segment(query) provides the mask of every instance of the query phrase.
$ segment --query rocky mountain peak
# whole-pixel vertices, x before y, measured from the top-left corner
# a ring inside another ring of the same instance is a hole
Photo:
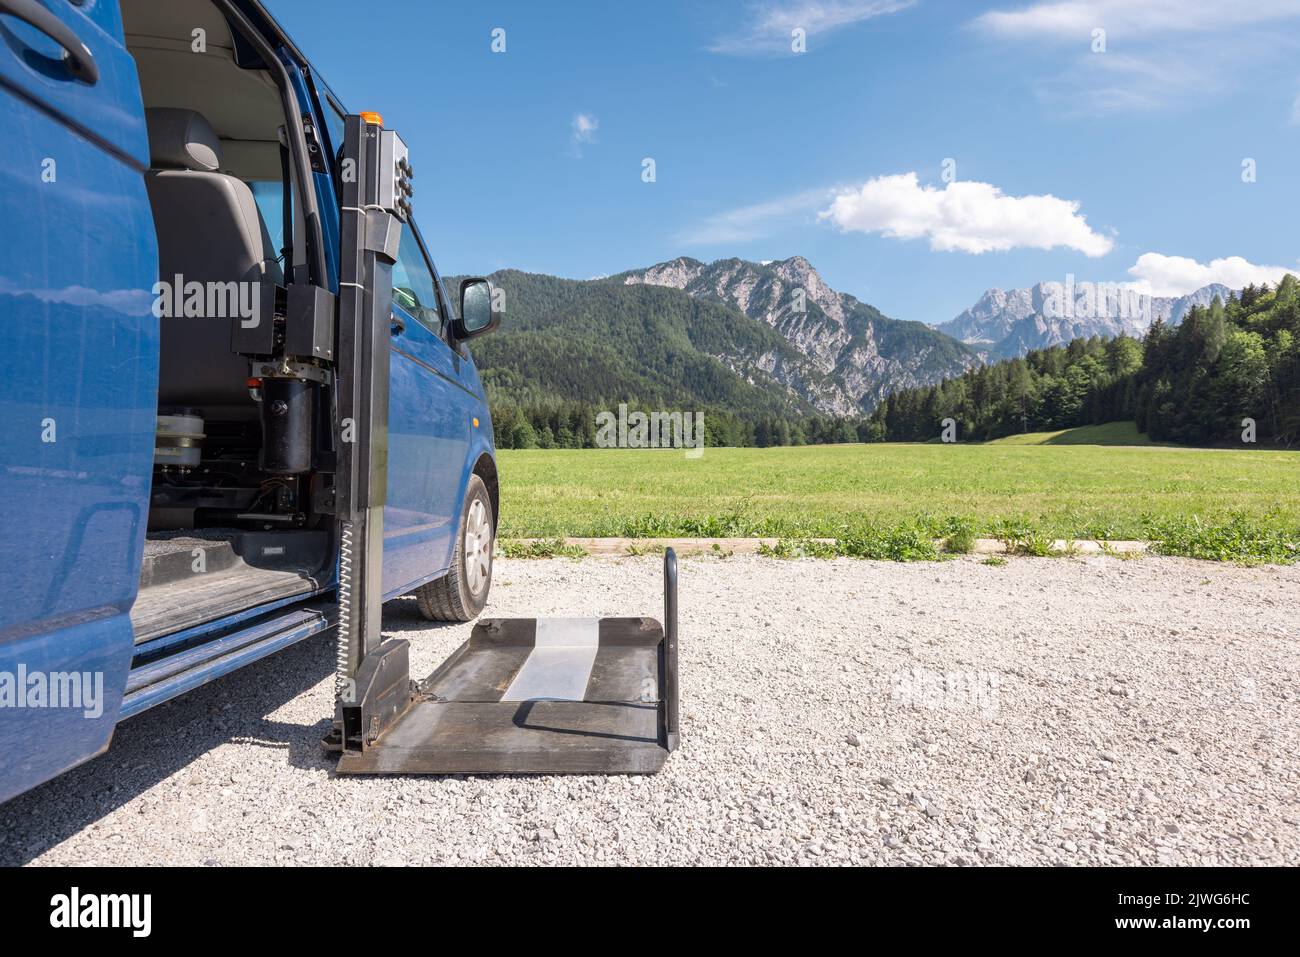
[[[630,273],[625,281],[628,285],[638,281],[651,285],[665,286],[673,288],[684,289],[697,279],[706,267],[701,261],[683,256],[651,267],[641,272],[641,280],[634,280]]]
[[[928,384],[959,373],[979,361],[972,352],[947,336],[921,326],[887,318],[872,307],[830,287],[807,259],[797,255],[781,260],[754,262],[737,258],[719,259],[706,265],[685,256],[616,277],[626,284],[644,283],[679,288],[694,297],[724,303],[773,328],[809,360],[821,382],[816,388],[801,393],[819,409],[839,415],[869,411],[885,394],[909,384]]]
[[[1079,281],[1071,289],[1062,284],[1039,283],[1029,288],[987,290],[975,303],[952,320],[934,327],[994,360],[1024,355],[1027,351],[1066,343],[1075,338],[1098,336],[1112,338],[1121,335],[1142,336],[1156,318],[1177,325],[1193,305],[1208,305],[1216,295],[1224,299],[1231,293],[1227,287],[1214,283],[1182,297],[1138,297],[1134,294],[1122,304],[1118,290],[1131,288],[1123,283],[1091,283]],[[1060,312],[1062,298],[1071,300],[1067,310]],[[1092,299],[1081,298],[1091,292]]]
[[[772,263],[768,268],[793,288],[802,288],[807,298],[814,302],[832,319],[842,325],[845,321],[845,305],[842,295],[827,285],[815,268],[803,256],[795,256],[782,261]]]

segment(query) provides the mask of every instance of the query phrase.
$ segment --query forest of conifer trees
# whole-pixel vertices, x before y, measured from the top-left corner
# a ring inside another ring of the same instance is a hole
[[[967,372],[937,385],[894,393],[874,411],[867,431],[870,437],[891,441],[927,441],[939,436],[944,418],[955,419],[960,439],[988,440],[1023,432],[1049,431],[1114,421],[1132,421],[1153,440],[1199,445],[1240,444],[1245,419],[1254,419],[1258,443],[1290,448],[1300,437],[1300,282],[1288,274],[1275,290],[1248,285],[1239,296],[1193,308],[1176,327],[1156,320],[1143,339],[1082,339]]]

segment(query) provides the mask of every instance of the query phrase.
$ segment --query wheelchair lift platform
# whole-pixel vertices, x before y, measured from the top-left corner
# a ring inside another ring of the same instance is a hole
[[[553,619],[485,619],[475,625],[470,638],[424,681],[408,688],[408,701],[385,722],[383,706],[375,710],[387,728],[373,736],[351,728],[336,769],[342,774],[651,774],[659,770],[679,741],[676,557],[670,548],[665,554],[665,624],[650,618]],[[406,657],[405,642],[384,642],[377,660],[389,665],[390,675],[360,675],[375,702],[399,688]]]

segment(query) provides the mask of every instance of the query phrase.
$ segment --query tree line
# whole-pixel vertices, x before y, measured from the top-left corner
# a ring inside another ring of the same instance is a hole
[[[1080,339],[979,368],[932,386],[901,390],[890,395],[874,411],[863,430],[868,441],[928,441],[940,436],[945,418],[954,420],[961,440],[989,440],[1023,432],[1050,431],[1128,419],[1153,439],[1198,445],[1239,444],[1253,421],[1256,441],[1288,448],[1300,438],[1300,283],[1289,274],[1273,289],[1251,285],[1224,301],[1193,307],[1176,327],[1157,319],[1141,341],[1129,337]]]
[[[492,400],[491,407],[495,442],[498,449],[567,448],[599,448],[597,416],[605,412],[617,415],[617,406],[548,398],[520,401],[501,396]],[[856,442],[868,441],[868,423],[865,418],[851,419],[812,415],[746,415],[719,408],[706,408],[697,410],[702,420],[705,447],[761,447]],[[648,416],[665,411],[662,407],[642,402],[627,403],[629,413],[640,411]]]

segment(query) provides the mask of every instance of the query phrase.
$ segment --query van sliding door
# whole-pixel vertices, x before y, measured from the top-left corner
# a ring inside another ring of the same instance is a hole
[[[147,521],[156,419],[159,333],[151,304],[158,263],[153,221],[142,175],[149,163],[144,114],[134,61],[125,49],[117,3],[77,6],[0,0],[0,135],[5,155],[0,177],[0,329],[5,337],[0,353],[0,519],[6,551],[0,585],[0,801],[97,754],[109,744],[134,648],[129,612],[136,595]]]

